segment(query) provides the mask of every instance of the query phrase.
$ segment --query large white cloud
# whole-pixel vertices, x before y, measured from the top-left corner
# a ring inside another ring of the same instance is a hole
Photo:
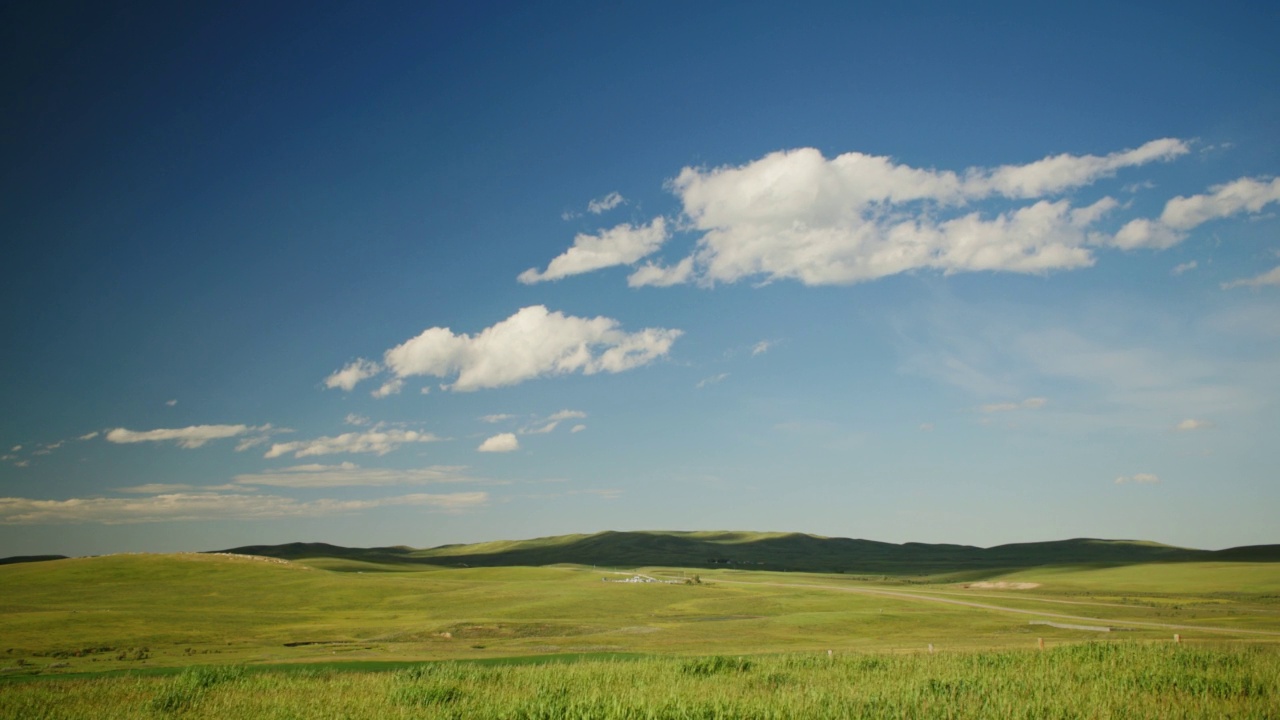
[[[1209,220],[1245,212],[1255,213],[1280,199],[1280,179],[1243,178],[1212,188],[1208,194],[1172,198],[1159,218],[1134,218],[1113,235],[1101,223],[1122,206],[1110,196],[1080,204],[1065,195],[1128,168],[1174,159],[1190,152],[1188,142],[1166,137],[1107,155],[1058,154],[1025,164],[970,168],[960,171],[913,167],[887,157],[851,152],[828,159],[813,147],[778,151],[736,167],[684,168],[668,185],[683,207],[677,227],[696,236],[693,252],[677,260],[666,261],[652,257],[667,240],[666,222],[657,217],[649,226],[622,225],[595,235],[582,235],[542,273],[532,268],[520,276],[523,283],[554,279],[615,265],[633,265],[649,257],[627,277],[631,287],[731,283],[750,278],[765,282],[789,278],[809,285],[852,284],[925,268],[946,273],[984,271],[1038,273],[1091,266],[1098,248],[1167,248],[1181,241],[1189,230]]]
[[[1026,273],[1088,266],[1094,261],[1089,246],[1101,240],[1093,226],[1119,203],[1108,197],[1082,207],[1052,196],[1093,182],[1124,167],[1173,158],[1188,151],[1183,141],[1163,139],[1107,156],[1058,155],[1025,165],[970,169],[962,173],[910,167],[882,157],[849,152],[829,160],[810,148],[774,153],[740,167],[685,168],[671,184],[692,227],[702,233],[693,256],[693,272],[648,265],[631,278],[631,284],[669,284],[680,278],[708,283],[737,281],[744,278],[795,279],[810,285],[853,283],[923,268],[952,272],[994,270]],[[974,211],[955,216],[955,208],[990,197],[1038,201],[989,215]]]
[[[385,430],[375,429],[370,431],[346,433],[336,436],[273,444],[263,457],[270,459],[292,453],[297,458],[343,453],[371,453],[382,455],[392,451],[404,444],[434,442],[442,439],[432,434],[409,430],[391,429]]]
[[[601,232],[597,235],[581,234],[576,235],[573,246],[550,262],[546,270],[541,272],[532,267],[518,276],[519,282],[529,284],[556,279],[618,265],[629,265],[657,251],[669,236],[665,221],[662,217],[657,217],[648,224],[641,226],[622,224]]]
[[[296,517],[314,517],[352,513],[387,506],[417,506],[444,512],[457,512],[485,505],[489,498],[487,492],[463,492],[443,494],[418,493],[384,498],[349,500],[325,499],[302,501],[286,497],[255,494],[227,494],[208,492],[181,492],[138,498],[73,498],[65,500],[44,500],[24,498],[0,498],[0,525],[77,524],[87,523],[124,524],[159,522],[221,520],[257,520]]]
[[[106,439],[110,442],[120,444],[173,441],[185,448],[198,448],[210,441],[258,433],[270,432],[273,428],[270,424],[262,426],[232,425],[203,425],[180,428],[165,428],[143,431],[134,431],[123,428],[113,429],[107,432]]]
[[[630,333],[619,330],[617,321],[606,317],[584,318],[548,311],[546,307],[540,305],[523,308],[508,318],[474,335],[453,333],[449,328],[434,327],[387,351],[384,358],[384,366],[398,378],[426,375],[444,378],[457,377],[446,389],[468,391],[512,385],[538,377],[579,372],[587,374],[620,372],[647,364],[665,355],[682,331],[674,329],[650,328]]]

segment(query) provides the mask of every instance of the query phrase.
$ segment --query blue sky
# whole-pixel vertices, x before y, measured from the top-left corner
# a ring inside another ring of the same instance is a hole
[[[195,550],[300,540],[415,546],[615,529],[759,529],[901,541],[993,544],[1085,536],[1146,539],[1205,548],[1279,542],[1280,230],[1280,13],[1266,4],[1074,4],[1056,11],[1017,5],[778,6],[760,3],[522,6],[428,3],[25,4],[0,9],[5,97],[0,228],[5,241],[0,398],[0,554]]]

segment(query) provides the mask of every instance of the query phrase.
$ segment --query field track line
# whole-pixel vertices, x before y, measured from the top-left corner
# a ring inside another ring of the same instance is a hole
[[[790,588],[817,589],[872,595],[927,602],[935,602],[1000,612],[1013,613],[1041,617],[1122,625],[1146,627],[1174,630],[1185,630],[1224,633],[1260,635],[1280,637],[1280,632],[1249,629],[1215,627],[1209,626],[1172,624],[1143,621],[1087,617],[994,605],[934,596],[895,591],[866,588],[795,583],[758,582],[715,579],[714,582],[742,585],[757,585]]]

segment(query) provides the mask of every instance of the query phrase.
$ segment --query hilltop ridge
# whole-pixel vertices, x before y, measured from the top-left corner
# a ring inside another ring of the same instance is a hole
[[[244,546],[223,551],[292,559],[327,557],[385,563],[423,564],[447,566],[541,566],[559,564],[603,565],[608,566],[738,567],[761,570],[897,575],[1020,569],[1049,565],[1120,565],[1159,562],[1224,561],[1280,561],[1280,545],[1253,546],[1214,551],[1177,547],[1147,541],[1082,538],[1054,541],[1005,544],[988,548],[957,544],[891,543],[871,540],[819,536],[805,533],[730,531],[605,531],[597,533],[551,536],[520,540],[445,545],[423,549],[404,547],[349,548],[321,543]]]

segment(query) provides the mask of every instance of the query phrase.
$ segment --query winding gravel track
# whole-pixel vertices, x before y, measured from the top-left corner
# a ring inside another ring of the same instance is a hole
[[[879,596],[916,601],[948,604],[992,611],[1028,615],[1036,617],[1082,621],[1120,626],[1133,626],[1154,628],[1236,634],[1258,635],[1280,637],[1280,632],[1248,629],[1162,623],[1143,621],[1090,617],[1007,607],[996,605],[921,594],[868,588],[799,583],[758,582],[717,579],[712,582],[742,585],[757,585],[790,588],[817,589]]]

